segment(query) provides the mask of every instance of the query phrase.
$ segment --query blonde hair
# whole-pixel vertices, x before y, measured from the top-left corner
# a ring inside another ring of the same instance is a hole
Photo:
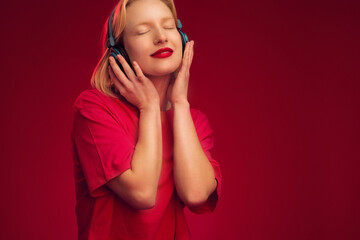
[[[112,97],[116,97],[120,94],[116,90],[114,86],[111,82],[108,71],[109,62],[108,60],[110,56],[110,50],[107,45],[108,40],[107,29],[109,18],[104,25],[102,33],[103,52],[102,56],[94,70],[91,79],[91,86],[96,89],[105,94]],[[138,0],[120,0],[115,7],[115,10],[111,25],[112,33],[115,41],[115,45],[122,45],[122,34],[125,27],[126,21],[126,9],[129,5]],[[175,7],[173,0],[159,0],[166,4],[170,9],[175,20],[177,19],[177,15]],[[178,22],[175,21],[177,26]]]

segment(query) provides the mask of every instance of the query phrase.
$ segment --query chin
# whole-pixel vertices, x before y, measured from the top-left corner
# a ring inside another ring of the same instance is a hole
[[[167,66],[161,65],[163,66],[156,66],[158,67],[151,69],[148,73],[147,71],[147,75],[154,76],[158,77],[168,75],[173,73],[177,70],[180,65],[181,64],[172,64],[174,65]]]

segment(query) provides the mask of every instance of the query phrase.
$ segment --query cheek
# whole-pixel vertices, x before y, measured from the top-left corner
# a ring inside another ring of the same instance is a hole
[[[141,53],[143,52],[140,47],[127,46],[126,49],[126,51],[131,61],[135,61],[133,60],[140,61],[138,60],[142,59],[141,57]],[[137,45],[140,46],[142,45]]]
[[[145,51],[146,53],[146,45],[144,41],[137,40],[131,39],[124,39],[124,43],[125,49],[131,61],[137,61],[141,60],[144,53]]]

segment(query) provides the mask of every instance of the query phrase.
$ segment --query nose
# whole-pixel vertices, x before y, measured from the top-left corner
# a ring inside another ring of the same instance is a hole
[[[157,45],[168,41],[166,34],[163,29],[158,29],[156,32],[154,40],[154,44]]]

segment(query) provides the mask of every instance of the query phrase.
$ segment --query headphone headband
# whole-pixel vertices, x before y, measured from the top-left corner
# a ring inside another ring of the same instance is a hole
[[[112,12],[108,20],[108,25],[107,29],[108,37],[108,48],[111,48],[115,46],[115,41],[112,33],[112,29],[111,26],[113,17],[116,7],[115,7]]]

